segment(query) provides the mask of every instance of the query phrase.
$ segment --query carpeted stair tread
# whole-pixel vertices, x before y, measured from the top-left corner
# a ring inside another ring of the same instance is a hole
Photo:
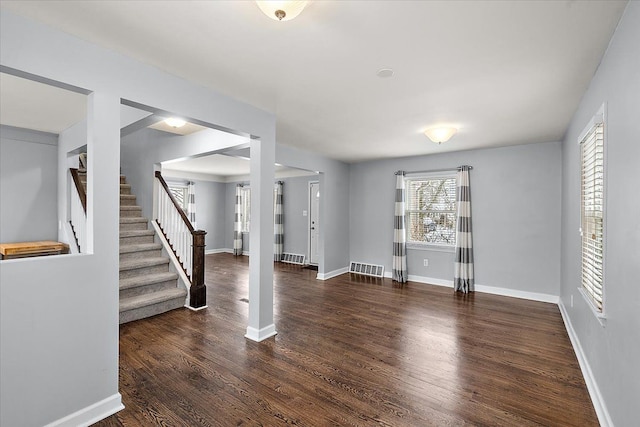
[[[148,222],[148,219],[143,217],[121,217],[120,220],[120,224],[124,224],[124,223],[128,224],[133,223],[137,223]]]
[[[124,205],[125,206],[120,206],[120,210],[123,211],[123,210],[130,211],[141,211],[142,209],[142,207],[141,206],[131,205],[130,206]]]
[[[119,236],[120,238],[127,237],[150,236],[156,235],[154,230],[127,230],[125,231],[121,231],[119,232]]]
[[[124,254],[144,251],[157,250],[162,249],[162,244],[158,243],[137,243],[139,244],[120,245],[119,252],[120,254]]]
[[[122,279],[119,282],[119,289],[122,290],[140,286],[145,286],[147,285],[175,280],[178,278],[178,274],[171,272],[166,272],[162,273],[158,273],[141,276]]]
[[[165,264],[168,264],[170,260],[166,257],[151,257],[149,258],[145,258],[128,260],[120,262],[119,269],[121,271],[133,270],[135,269],[153,266]]]
[[[178,298],[185,298],[187,294],[186,290],[174,288],[164,290],[122,299],[120,301],[119,313],[149,306]]]

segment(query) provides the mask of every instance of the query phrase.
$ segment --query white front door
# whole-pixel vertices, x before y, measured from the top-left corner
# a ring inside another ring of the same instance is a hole
[[[319,215],[320,187],[319,182],[310,182],[309,185],[309,264],[318,265],[319,247],[319,226],[320,228]]]

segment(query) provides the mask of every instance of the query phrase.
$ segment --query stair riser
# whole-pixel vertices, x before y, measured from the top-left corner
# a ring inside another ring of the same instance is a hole
[[[119,323],[121,324],[159,314],[178,308],[183,307],[185,300],[181,297],[159,303],[120,313]]]
[[[124,194],[129,195],[131,194],[131,187],[129,186],[120,185],[120,194]]]
[[[120,290],[119,296],[121,300],[122,299],[141,295],[164,290],[177,287],[177,280],[172,280],[146,285]]]
[[[135,252],[120,254],[119,257],[119,261],[125,261],[135,259],[139,259],[153,257],[158,257],[162,256],[162,252],[160,248],[156,250],[147,250]]]
[[[121,195],[120,200],[120,206],[135,206],[136,204],[136,198],[134,197],[121,197],[124,196],[130,196],[128,195]]]
[[[126,184],[126,176],[122,175],[120,177],[120,184]]]
[[[122,247],[122,245],[126,245],[146,243],[153,243],[154,241],[154,236],[152,235],[143,235],[145,236],[140,236],[122,237],[119,239],[119,243]]]
[[[121,209],[120,212],[120,217],[140,217],[142,216],[142,212],[140,208],[140,210],[125,210]]]
[[[121,223],[120,226],[119,230],[122,231],[148,230],[148,226],[147,222],[138,222],[134,223]]]
[[[163,263],[163,264],[145,267],[129,270],[119,271],[119,278],[121,279],[150,274],[159,273],[168,271],[168,263]]]

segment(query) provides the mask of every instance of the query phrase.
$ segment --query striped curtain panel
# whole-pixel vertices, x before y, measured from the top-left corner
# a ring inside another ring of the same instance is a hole
[[[454,290],[466,293],[474,291],[474,267],[473,260],[472,227],[469,172],[471,166],[461,166],[458,171],[457,180],[457,226],[456,237],[454,283]]]
[[[196,219],[195,191],[195,184],[193,181],[189,181],[188,185],[187,204],[187,216],[193,227],[193,228],[197,230]]]
[[[405,188],[404,171],[397,171],[396,176],[395,209],[394,226],[393,251],[392,276],[392,280],[402,283],[407,282],[408,275],[407,271],[406,248],[405,215]]]
[[[234,232],[233,249],[233,254],[237,256],[242,255],[243,251],[242,230],[242,190],[243,186],[239,183],[236,187],[235,206]]]
[[[279,262],[282,260],[283,252],[284,234],[283,219],[283,182],[280,181],[275,184],[274,223],[274,261]]]

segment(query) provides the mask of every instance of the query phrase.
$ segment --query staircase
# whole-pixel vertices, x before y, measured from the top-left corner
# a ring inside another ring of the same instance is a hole
[[[162,243],[155,243],[155,231],[148,229],[148,219],[142,217],[142,208],[136,205],[136,196],[131,194],[131,185],[127,184],[125,176],[120,175],[119,273],[119,323],[121,324],[163,313],[184,306],[187,293],[185,289],[178,287],[178,275],[169,269],[170,259],[162,254]],[[82,187],[86,190],[86,171],[80,169],[78,174]]]
[[[119,293],[120,297],[119,312],[119,320],[120,324],[148,317],[175,309],[184,306],[187,293],[186,289],[178,288],[178,275],[169,270],[170,259],[162,254],[162,245],[155,242],[155,230],[148,230],[148,220],[142,217],[142,208],[136,205],[136,196],[131,194],[131,186],[126,183],[126,177],[120,176],[120,206]]]

